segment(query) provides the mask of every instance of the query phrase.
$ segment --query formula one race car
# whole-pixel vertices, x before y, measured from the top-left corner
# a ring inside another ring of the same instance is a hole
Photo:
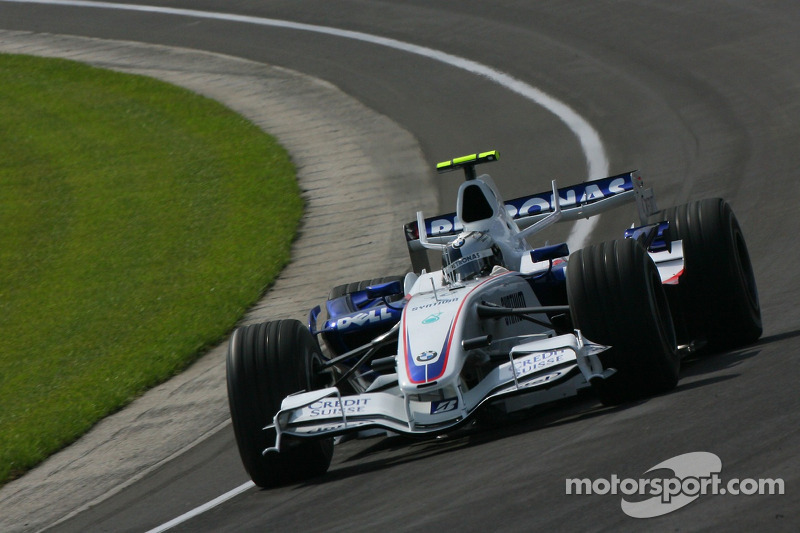
[[[390,433],[415,436],[437,436],[481,417],[480,412],[508,413],[572,396],[586,389],[607,405],[668,391],[677,384],[681,357],[704,345],[720,350],[756,341],[762,331],[757,289],[743,234],[729,205],[721,199],[704,200],[657,212],[653,195],[635,171],[562,188],[504,202],[489,175],[476,176],[475,165],[498,160],[496,150],[439,163],[439,173],[463,168],[466,178],[458,193],[456,212],[426,219],[421,215],[404,227],[414,270],[403,277],[370,280],[333,287],[325,306],[312,309],[307,326],[293,319],[243,326],[231,336],[227,361],[228,394],[233,425],[243,464],[257,486],[268,487],[325,473],[332,458],[334,437],[377,428]],[[556,222],[589,217],[628,202],[636,202],[639,222],[618,240],[594,244],[570,254],[566,243],[532,249],[526,239]],[[428,250],[442,254],[442,269],[428,272]]]

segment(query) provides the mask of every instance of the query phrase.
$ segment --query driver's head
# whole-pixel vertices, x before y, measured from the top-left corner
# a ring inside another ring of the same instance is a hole
[[[489,274],[494,266],[503,264],[503,259],[501,251],[487,232],[469,231],[460,234],[444,248],[442,262],[444,276],[447,282],[452,283],[464,281]]]

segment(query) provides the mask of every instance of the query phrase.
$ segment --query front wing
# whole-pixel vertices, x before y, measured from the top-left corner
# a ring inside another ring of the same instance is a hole
[[[594,379],[603,379],[614,373],[612,369],[604,370],[596,355],[609,347],[591,343],[578,332],[570,334],[527,342],[514,347],[509,355],[509,360],[497,366],[473,388],[463,393],[457,387],[448,393],[446,388],[433,393],[404,395],[396,385],[388,390],[345,396],[335,387],[293,394],[284,399],[280,410],[266,429],[274,428],[276,432],[276,445],[263,452],[280,451],[282,437],[287,435],[298,438],[324,438],[374,428],[407,435],[435,435],[452,429],[462,424],[485,403],[505,398],[525,396],[524,403],[515,402],[517,409],[545,403],[572,396]]]

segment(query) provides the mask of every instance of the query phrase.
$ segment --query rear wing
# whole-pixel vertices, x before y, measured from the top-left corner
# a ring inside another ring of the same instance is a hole
[[[632,171],[623,174],[585,182],[575,185],[557,189],[561,213],[560,222],[588,218],[630,202],[636,201],[641,224],[646,225],[648,216],[657,211],[652,189],[646,189],[637,171]],[[552,190],[506,201],[505,206],[508,213],[522,231],[556,211],[556,202]],[[423,219],[428,243],[445,244],[462,231],[462,225],[454,212]],[[420,232],[417,220],[403,225],[412,262],[419,265],[417,258],[426,252],[420,241]]]

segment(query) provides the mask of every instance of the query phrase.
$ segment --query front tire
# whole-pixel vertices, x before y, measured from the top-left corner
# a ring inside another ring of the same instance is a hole
[[[674,327],[657,268],[640,244],[629,238],[589,246],[572,254],[567,267],[567,291],[573,323],[588,340],[612,347],[599,355],[604,367],[617,369],[615,374],[592,385],[603,403],[609,405],[668,391],[677,385],[679,366]]]
[[[295,320],[284,320],[239,327],[231,338],[227,359],[227,383],[229,404],[235,436],[244,467],[256,485],[268,488],[324,474],[330,465],[333,451],[333,440],[293,441],[287,437],[283,439],[281,453],[261,454],[265,449],[275,445],[275,429],[264,430],[272,421],[285,397],[298,391],[322,388],[327,384],[318,377],[315,367],[323,360],[317,341],[301,323]]]

